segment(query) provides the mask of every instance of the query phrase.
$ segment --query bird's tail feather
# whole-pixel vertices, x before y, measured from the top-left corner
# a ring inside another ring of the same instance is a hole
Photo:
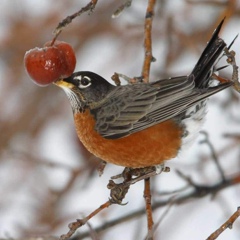
[[[220,56],[226,46],[226,44],[223,39],[221,39],[218,35],[220,31],[224,21],[224,19],[223,19],[215,30],[211,38],[206,47],[202,53],[198,61],[191,74],[189,75],[193,78],[194,76],[195,86],[199,88],[204,88],[208,86],[212,73],[214,65],[216,61]]]

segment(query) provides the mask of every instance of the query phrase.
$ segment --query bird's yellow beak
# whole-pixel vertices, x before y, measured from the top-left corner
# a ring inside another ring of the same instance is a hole
[[[58,86],[62,88],[72,89],[74,86],[73,84],[68,82],[64,81],[64,79],[59,79],[61,80],[58,80],[54,82],[53,83],[53,84]]]

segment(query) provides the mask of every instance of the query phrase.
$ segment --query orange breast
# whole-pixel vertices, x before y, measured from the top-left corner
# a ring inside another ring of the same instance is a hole
[[[95,120],[88,110],[83,113],[78,113],[74,116],[76,128],[78,136],[81,141],[89,151],[98,157],[107,162],[126,167],[137,168],[156,165],[160,164],[164,161],[175,157],[177,154],[181,144],[182,129],[173,121],[169,120],[123,138],[112,140],[103,138],[94,130]]]

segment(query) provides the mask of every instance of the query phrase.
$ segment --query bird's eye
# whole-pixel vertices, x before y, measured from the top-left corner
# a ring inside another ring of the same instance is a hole
[[[91,84],[91,79],[89,77],[85,76],[83,76],[79,82],[79,88],[81,88],[81,89],[89,87]]]

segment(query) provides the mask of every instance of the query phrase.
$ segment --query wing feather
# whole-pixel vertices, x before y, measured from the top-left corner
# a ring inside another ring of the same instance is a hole
[[[90,110],[96,120],[96,124],[95,128],[104,138],[116,138],[128,135],[133,132],[150,127],[152,125],[165,120],[169,117],[174,115],[176,108],[174,111],[177,99],[181,107],[189,98],[181,101],[181,99],[186,97],[191,93],[194,86],[192,78],[186,77],[180,77],[176,78],[158,81],[153,84],[141,84],[121,86],[110,92],[110,95],[105,98],[106,100],[95,108]],[[173,108],[170,110],[168,106],[172,104]],[[159,118],[159,112],[163,116]]]

